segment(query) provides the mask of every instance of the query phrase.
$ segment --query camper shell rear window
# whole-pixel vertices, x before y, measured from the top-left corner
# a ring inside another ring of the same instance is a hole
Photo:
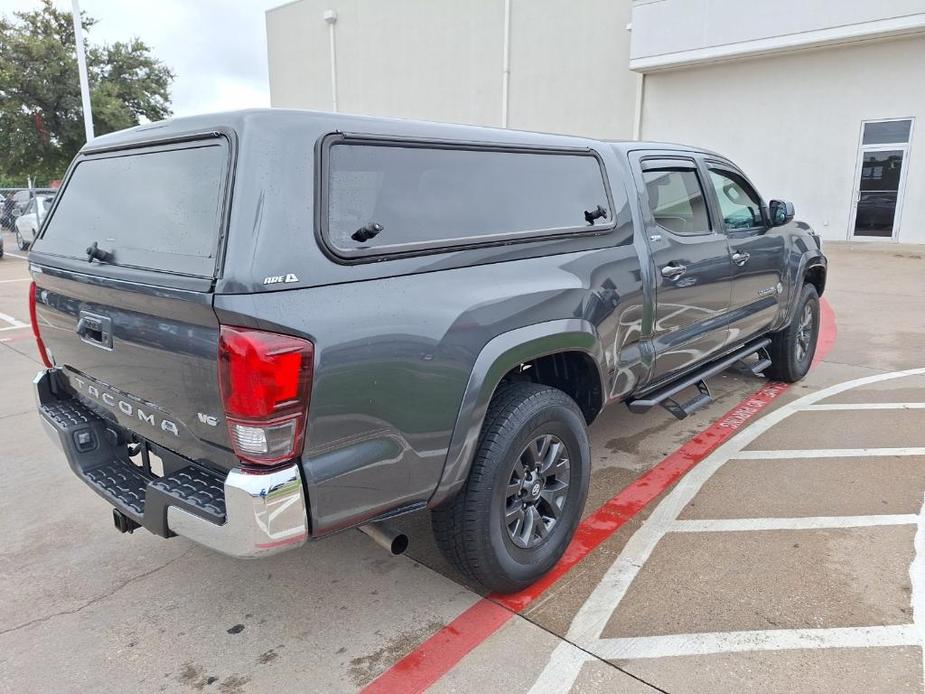
[[[216,274],[229,168],[229,145],[224,137],[213,138],[160,146],[119,150],[80,157],[72,170],[35,246],[36,251],[50,255],[87,260],[89,248],[95,243],[100,250],[111,254],[111,263],[115,265],[211,279]]]

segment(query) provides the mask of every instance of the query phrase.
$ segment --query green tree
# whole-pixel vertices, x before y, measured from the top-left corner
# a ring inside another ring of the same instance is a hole
[[[25,181],[27,175],[42,183],[62,176],[68,164],[85,142],[72,15],[54,7],[51,0],[42,0],[42,7],[32,11],[14,13],[12,18],[0,17],[0,179]],[[160,120],[171,115],[169,90],[174,74],[152,55],[148,45],[136,38],[129,41],[86,48],[95,134],[100,135],[148,121]],[[82,13],[81,20],[86,35],[96,21]]]

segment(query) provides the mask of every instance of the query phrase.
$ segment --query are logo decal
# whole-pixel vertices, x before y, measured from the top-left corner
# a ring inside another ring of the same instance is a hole
[[[289,273],[285,275],[268,276],[264,278],[263,283],[265,285],[269,285],[281,283],[294,283],[299,281],[298,277],[293,273]]]

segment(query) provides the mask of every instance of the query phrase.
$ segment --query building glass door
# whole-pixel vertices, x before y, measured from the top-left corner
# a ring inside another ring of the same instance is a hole
[[[854,207],[851,229],[853,237],[860,239],[892,239],[898,226],[908,162],[908,148],[911,135],[912,121],[908,120],[877,121],[864,123],[855,188]]]

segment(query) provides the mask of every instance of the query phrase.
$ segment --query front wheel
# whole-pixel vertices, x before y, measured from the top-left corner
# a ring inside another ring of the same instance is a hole
[[[590,476],[590,447],[585,420],[574,400],[560,390],[535,383],[513,383],[502,386],[489,407],[476,456],[465,487],[455,498],[433,512],[432,523],[437,541],[444,555],[463,573],[494,591],[508,593],[527,587],[551,569],[562,556],[578,525],[587,494]]]
[[[770,379],[791,383],[802,379],[809,370],[815,353],[820,325],[820,305],[817,290],[813,285],[808,283],[803,286],[794,317],[789,325],[783,330],[771,336],[772,340],[769,350],[772,363],[765,373]]]
[[[15,232],[15,237],[17,245],[20,251],[24,251],[28,249],[29,244],[25,240],[18,228]]]

